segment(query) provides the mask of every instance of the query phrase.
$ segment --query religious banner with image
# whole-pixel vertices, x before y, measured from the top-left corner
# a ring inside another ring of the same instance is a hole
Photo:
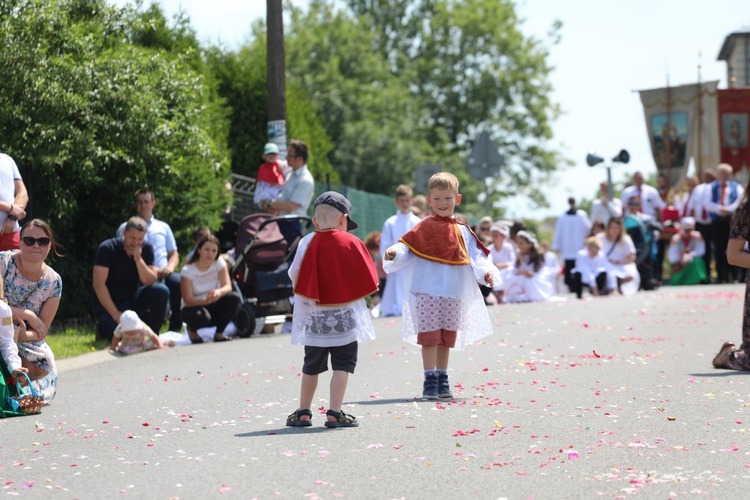
[[[682,183],[686,176],[691,159],[695,160],[697,175],[705,168],[716,167],[719,158],[717,120],[717,89],[718,81],[699,83],[640,91],[651,149],[658,172],[668,176],[673,187]]]
[[[750,88],[719,89],[718,101],[721,154],[721,162],[731,165],[736,174],[750,169],[750,139],[748,127],[750,116]]]

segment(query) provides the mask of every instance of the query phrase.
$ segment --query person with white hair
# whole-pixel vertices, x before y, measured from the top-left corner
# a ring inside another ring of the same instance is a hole
[[[670,285],[691,285],[707,283],[707,271],[702,257],[706,252],[705,243],[701,235],[695,228],[695,219],[691,217],[683,217],[680,222],[680,229],[671,239],[667,255],[671,268]]]
[[[729,237],[731,217],[742,200],[744,189],[740,183],[731,179],[734,170],[731,165],[724,163],[717,166],[717,179],[711,183],[709,189],[704,194],[706,198],[705,207],[711,220],[711,231],[714,244],[714,257],[718,283],[725,283],[733,280],[744,281],[744,272],[728,263],[726,254]],[[731,270],[733,279],[728,278]]]

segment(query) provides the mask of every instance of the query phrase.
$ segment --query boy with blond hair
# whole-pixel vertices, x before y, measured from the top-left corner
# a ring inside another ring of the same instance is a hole
[[[404,269],[407,286],[403,309],[403,337],[405,341],[421,346],[424,372],[423,399],[452,398],[447,370],[451,347],[460,350],[467,345],[493,333],[491,322],[477,283],[491,287],[501,282],[500,273],[488,257],[489,251],[467,225],[458,221],[454,215],[455,207],[460,204],[462,197],[458,192],[459,182],[453,174],[442,172],[430,177],[428,199],[433,215],[424,219],[385,252],[384,269],[388,273]]]
[[[291,343],[305,346],[305,354],[299,404],[299,408],[287,417],[286,426],[303,427],[312,425],[312,402],[318,381],[318,375],[328,370],[328,358],[330,354],[333,373],[330,385],[329,409],[326,414],[325,427],[355,427],[359,424],[354,416],[347,414],[341,409],[349,374],[354,372],[357,360],[358,341],[374,340],[374,330],[365,298],[378,290],[378,277],[371,258],[363,242],[348,232],[359,227],[350,217],[351,205],[343,195],[330,191],[322,194],[316,199],[313,220],[316,230],[301,240],[289,272],[295,295]]]
[[[382,229],[380,250],[382,257],[388,248],[397,243],[400,238],[420,222],[420,218],[411,211],[413,200],[413,193],[412,188],[406,185],[399,185],[396,190],[395,203],[399,209],[397,213],[386,220]],[[405,280],[404,273],[393,272],[387,279],[380,306],[380,316],[401,316],[403,300],[405,293]]]

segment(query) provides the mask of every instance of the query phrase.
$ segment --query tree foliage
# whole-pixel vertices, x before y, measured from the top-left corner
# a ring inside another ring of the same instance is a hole
[[[268,100],[266,49],[265,35],[261,23],[254,26],[254,41],[235,51],[228,51],[220,47],[212,47],[205,52],[209,71],[218,84],[218,92],[230,108],[230,119],[228,141],[231,157],[232,172],[254,177],[261,163],[263,146],[267,142]],[[339,182],[338,174],[331,166],[328,156],[332,146],[329,136],[306,96],[294,83],[289,83],[286,90],[287,106],[287,139],[299,139],[306,143],[310,151],[308,165],[314,177],[319,180],[330,178],[332,182]]]
[[[118,225],[133,213],[133,192],[141,186],[149,186],[157,193],[157,216],[170,222],[183,249],[195,224],[217,227],[228,196],[223,186],[228,173],[224,149],[225,137],[221,123],[223,112],[213,93],[195,69],[197,45],[187,36],[173,37],[185,43],[166,48],[158,32],[149,38],[150,31],[170,31],[163,23],[149,21],[155,14],[111,7],[102,0],[19,0],[4,3],[0,15],[0,68],[5,82],[0,89],[0,126],[4,147],[18,163],[30,194],[29,217],[47,218],[65,248],[66,258],[52,265],[62,274],[66,289],[61,306],[61,316],[83,316],[89,312],[91,261],[100,241],[113,236]]]

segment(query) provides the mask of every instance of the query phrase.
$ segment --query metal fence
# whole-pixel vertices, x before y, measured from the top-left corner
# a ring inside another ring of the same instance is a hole
[[[352,205],[351,217],[358,223],[359,227],[351,232],[363,240],[370,231],[381,231],[384,223],[387,218],[395,214],[397,209],[394,203],[394,198],[379,194],[370,193],[341,184],[316,183],[313,200],[322,193],[329,190],[339,192],[349,199]],[[259,212],[260,210],[253,202],[253,197],[255,185],[255,179],[237,174],[232,174],[232,185],[234,197],[232,220],[238,223],[248,214]],[[313,208],[312,203],[307,214],[313,216]]]

